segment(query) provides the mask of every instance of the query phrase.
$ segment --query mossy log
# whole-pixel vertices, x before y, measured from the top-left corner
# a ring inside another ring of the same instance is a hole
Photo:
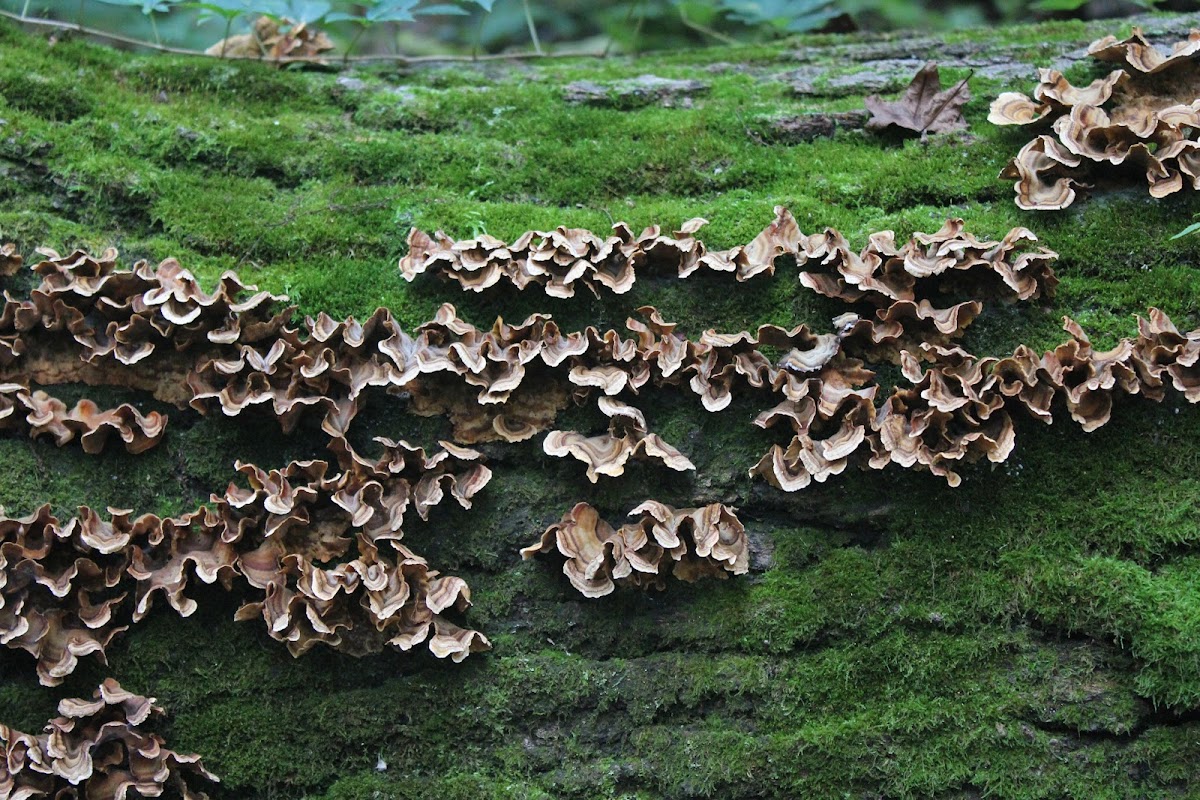
[[[106,675],[169,709],[169,740],[222,776],[218,798],[683,798],[908,797],[1103,798],[1193,796],[1200,788],[1200,414],[1177,396],[1162,404],[1126,398],[1099,432],[1022,420],[1013,459],[966,468],[958,489],[925,472],[850,472],[788,495],[746,477],[773,435],[749,425],[759,409],[742,400],[713,415],[688,398],[647,393],[641,406],[657,432],[684,451],[698,469],[685,475],[633,464],[623,477],[590,484],[577,463],[545,457],[538,440],[485,447],[496,476],[469,511],[449,510],[407,531],[417,550],[473,586],[471,621],[496,647],[459,665],[396,652],[358,659],[319,649],[297,660],[257,627],[232,621],[237,601],[218,590],[198,593],[199,611],[184,620],[163,607],[109,648],[108,666],[88,662],[57,689],[40,688],[28,655],[0,650],[0,722],[35,731],[61,697],[84,696]],[[475,325],[550,311],[565,329],[618,326],[638,306],[652,304],[689,334],[806,322],[822,330],[843,307],[802,289],[791,270],[745,285],[717,275],[640,280],[629,294],[561,300],[507,290],[468,295],[433,279],[404,284],[396,268],[409,227],[511,238],[530,228],[664,225],[706,216],[705,243],[721,248],[748,242],[785,204],[807,233],[835,226],[857,247],[875,230],[934,231],[952,215],[986,238],[1023,224],[1058,254],[1059,292],[1051,302],[989,307],[968,332],[964,346],[982,356],[1059,343],[1063,314],[1080,321],[1100,347],[1135,332],[1134,315],[1157,305],[1188,330],[1200,322],[1199,238],[1171,239],[1200,208],[1190,192],[1154,201],[1140,185],[1104,190],[1058,214],[1020,212],[997,173],[1028,137],[986,123],[987,103],[1002,90],[1029,90],[1041,65],[1087,80],[1086,43],[1127,25],[1071,22],[925,36],[810,37],[781,43],[653,56],[333,71],[118,52],[60,35],[53,41],[0,24],[0,238],[21,250],[118,247],[127,260],[174,257],[209,282],[231,267],[260,288],[289,295],[303,313],[365,316],[382,304],[411,327],[449,300]],[[227,486],[235,457],[268,467],[322,454],[324,439],[312,426],[283,437],[261,421],[172,411],[171,430],[152,452],[91,455],[14,435],[0,439],[0,506],[23,515],[46,501],[67,515],[79,504],[178,514]],[[749,576],[588,600],[557,569],[517,554],[579,500],[615,519],[649,497],[684,508],[718,501],[738,506],[754,547]],[[863,95],[898,91],[931,54],[948,82],[972,75],[968,133],[904,140],[863,132]],[[359,431],[430,445],[449,434],[448,421],[407,415],[402,400],[379,393],[360,415]],[[1140,20],[1148,32],[1176,39],[1198,20],[1161,15]],[[577,408],[561,418],[563,429],[596,429],[597,413]],[[88,391],[88,397],[158,407],[136,393]]]

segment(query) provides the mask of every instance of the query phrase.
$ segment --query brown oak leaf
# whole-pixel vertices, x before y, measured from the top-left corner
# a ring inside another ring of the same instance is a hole
[[[892,126],[917,133],[942,133],[965,129],[968,125],[960,110],[971,99],[966,78],[943,92],[937,65],[930,61],[917,73],[901,98],[896,101],[885,101],[878,95],[867,96],[864,102],[871,116],[867,123],[867,129],[879,131]]]

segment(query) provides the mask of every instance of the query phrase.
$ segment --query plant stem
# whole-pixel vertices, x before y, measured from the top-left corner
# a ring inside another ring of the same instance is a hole
[[[161,46],[161,40],[153,12],[151,12],[148,17],[152,30],[156,45]]]
[[[621,25],[622,29],[628,26],[635,10],[641,3],[630,1],[627,12]],[[601,57],[607,58],[615,41],[614,36],[610,36]]]
[[[80,0],[78,10],[76,23],[79,30],[83,31],[84,11],[84,6],[85,0]]]
[[[522,0],[525,17],[535,52],[543,55],[543,51],[540,42],[532,16],[530,6],[528,0]]]
[[[737,40],[724,34],[718,32],[708,27],[690,20],[687,16],[683,6],[679,6],[679,12],[680,20],[684,26],[690,29],[713,38],[725,44],[732,45],[738,44]]]
[[[367,27],[366,25],[360,25],[358,33],[353,37],[345,52],[343,59],[343,65],[347,64],[353,50],[359,40],[365,32]]]
[[[638,12],[638,19],[633,33],[632,42],[632,52],[636,55],[640,53],[639,42],[640,44],[640,35],[643,28],[646,16],[645,13],[645,0],[640,0],[637,4]]]
[[[25,0],[20,17],[24,18],[28,16],[28,11],[32,0]]]
[[[478,57],[481,44],[482,32],[487,12],[481,12],[479,22],[476,30],[472,53],[472,60],[478,59]]]
[[[226,25],[224,35],[222,41],[222,45],[219,57],[223,59],[225,56],[232,25],[233,17],[227,16],[226,19]]]

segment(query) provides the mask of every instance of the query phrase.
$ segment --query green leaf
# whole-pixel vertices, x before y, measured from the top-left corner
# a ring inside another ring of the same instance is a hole
[[[785,29],[790,32],[801,33],[816,30],[821,28],[838,14],[834,7],[795,17],[786,24]]]
[[[797,32],[812,30],[821,26],[839,13],[832,0],[718,0],[717,8],[732,20],[748,26],[767,26]]]
[[[1043,12],[1068,11],[1075,11],[1087,4],[1088,0],[1038,0],[1031,5],[1032,10]]]
[[[391,0],[390,2],[386,1],[369,8],[365,17],[372,23],[385,22],[395,22],[399,23],[415,21],[413,10],[420,0]]]
[[[369,20],[365,17],[344,12],[339,11],[337,12],[332,12],[325,17],[325,23],[350,22],[362,25],[370,25],[374,20]]]
[[[179,4],[184,8],[197,9],[207,13],[201,16],[199,22],[211,16],[218,16],[227,21],[235,19],[240,16],[251,13],[254,9],[250,3],[243,0],[196,0]]]
[[[1171,240],[1175,240],[1200,231],[1200,222],[1195,222],[1185,228],[1178,233],[1171,237]]]
[[[443,3],[423,7],[416,9],[413,13],[420,15],[456,15],[465,16],[470,13],[461,7],[456,5]]]
[[[330,3],[325,0],[258,0],[258,10],[269,16],[281,19],[286,19],[298,25],[315,23],[324,19],[332,10]]]

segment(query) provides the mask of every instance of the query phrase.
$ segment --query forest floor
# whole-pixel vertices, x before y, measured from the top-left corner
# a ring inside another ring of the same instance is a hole
[[[398,651],[357,659],[320,648],[295,660],[257,624],[232,621],[237,598],[202,590],[197,614],[182,620],[164,606],[111,645],[106,666],[87,660],[60,688],[41,688],[25,653],[0,652],[0,721],[36,732],[62,697],[87,696],[104,675],[158,700],[170,713],[163,731],[174,750],[199,753],[223,781],[216,798],[729,798],[882,797],[1124,798],[1200,796],[1200,411],[1173,393],[1160,405],[1136,397],[1118,402],[1112,423],[1088,435],[1062,414],[1051,427],[1021,418],[1012,459],[965,467],[960,488],[925,472],[852,470],[789,496],[746,474],[779,434],[750,425],[759,408],[746,398],[713,415],[689,397],[647,396],[641,404],[655,429],[696,463],[695,474],[666,476],[645,465],[592,486],[576,462],[547,458],[539,441],[483,447],[496,476],[469,511],[439,508],[428,522],[406,526],[406,540],[441,570],[467,578],[476,603],[466,616],[496,647],[459,665]],[[986,122],[988,102],[1002,90],[1031,91],[1038,66],[1060,66],[1075,81],[1092,76],[1086,43],[1129,25],[1072,22],[962,32],[949,36],[809,37],[776,44],[624,58],[323,71],[122,52],[61,37],[54,43],[0,23],[0,237],[35,261],[34,248],[118,248],[124,260],[177,258],[210,285],[224,269],[293,300],[301,314],[365,317],[383,304],[407,327],[425,322],[444,301],[477,326],[549,311],[564,329],[620,327],[639,305],[654,305],[686,335],[804,322],[821,331],[845,306],[805,290],[786,265],[774,277],[736,285],[726,274],[640,280],[629,294],[550,299],[539,292],[464,293],[429,276],[407,285],[396,270],[410,225],[463,239],[482,231],[507,240],[530,228],[664,225],[705,216],[704,242],[719,248],[748,242],[786,205],[806,233],[837,227],[856,249],[876,230],[933,231],[955,216],[982,239],[1025,225],[1057,254],[1058,295],[1043,302],[988,307],[963,340],[975,355],[1007,355],[1019,342],[1043,349],[1063,341],[1062,316],[1077,319],[1101,347],[1136,332],[1135,316],[1157,305],[1186,330],[1200,325],[1200,237],[1172,240],[1200,208],[1191,192],[1154,201],[1135,180],[1052,214],[1020,211],[999,171],[1029,137]],[[172,421],[162,446],[136,457],[112,449],[97,457],[18,436],[0,437],[0,506],[21,515],[48,501],[63,516],[81,504],[178,514],[227,487],[235,457],[269,467],[323,452],[313,428],[264,437],[262,421],[168,409]],[[717,501],[737,506],[756,547],[750,576],[586,600],[552,564],[517,555],[576,502],[586,499],[615,521],[648,496],[682,507]],[[930,53],[937,53],[946,83],[971,75],[967,133],[903,140],[848,125],[830,137],[801,140],[797,116],[861,110],[865,93],[897,93]],[[360,430],[429,446],[450,435],[447,421],[407,415],[403,400],[379,393],[361,416]],[[697,83],[677,95],[622,90],[642,75]],[[1149,32],[1177,39],[1197,19],[1162,15],[1141,20]],[[599,425],[594,408],[567,411],[560,427],[585,430]],[[87,396],[164,408],[135,394],[87,389]]]

